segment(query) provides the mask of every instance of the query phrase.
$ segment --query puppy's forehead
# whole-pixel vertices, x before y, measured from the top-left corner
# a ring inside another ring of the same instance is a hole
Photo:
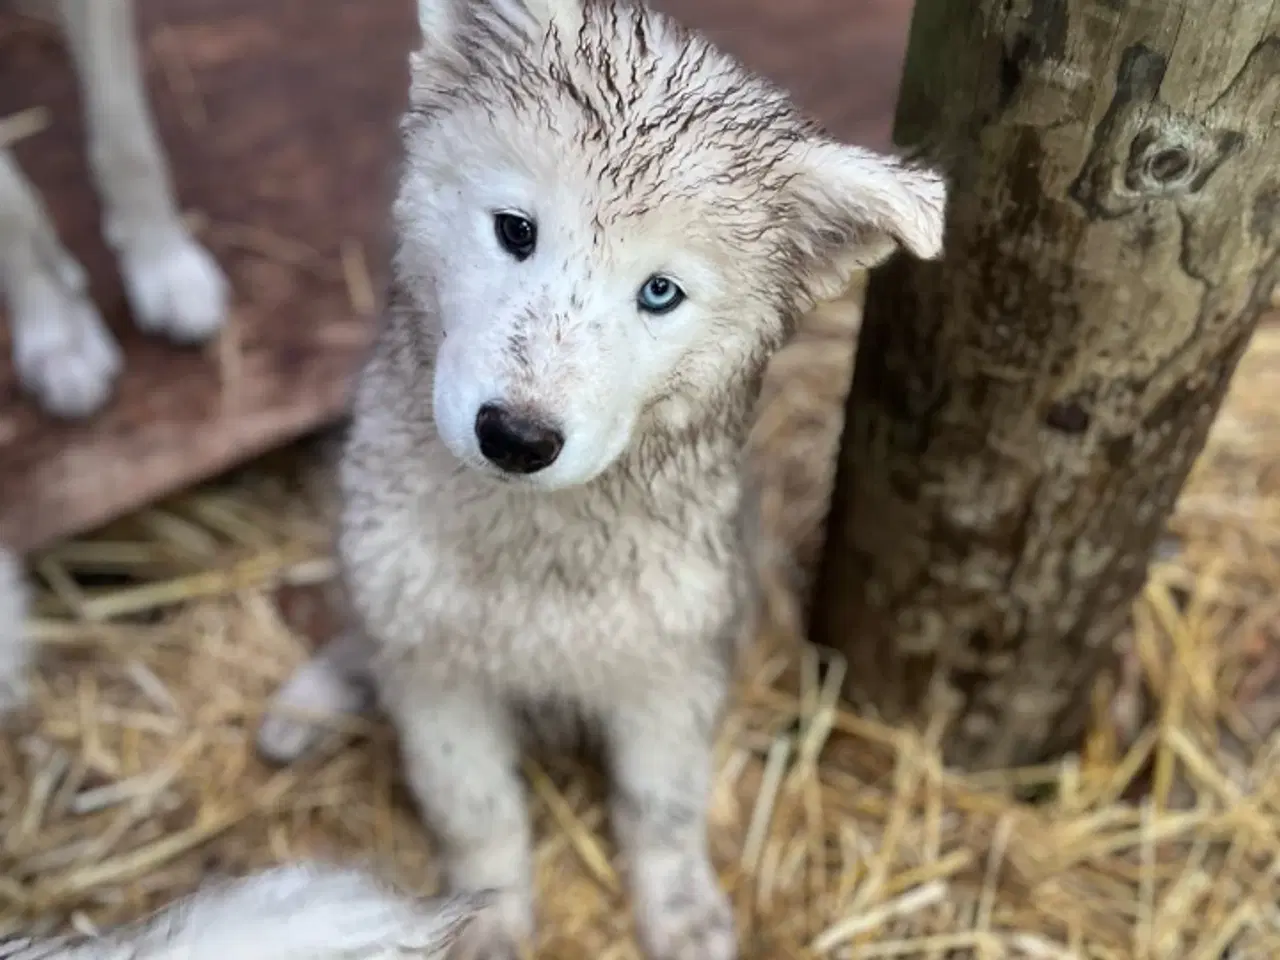
[[[778,179],[773,169],[787,147],[810,132],[810,126],[780,89],[759,78],[691,32],[651,10],[588,3],[586,19],[574,36],[551,30],[517,63],[509,61],[489,78],[503,88],[516,127],[560,145],[560,173],[590,184],[615,213],[623,214],[630,205],[638,215],[662,205],[697,209],[746,198],[743,192],[766,190]]]

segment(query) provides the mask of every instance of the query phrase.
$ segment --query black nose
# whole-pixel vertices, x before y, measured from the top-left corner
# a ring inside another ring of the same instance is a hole
[[[478,410],[475,429],[482,455],[493,464],[509,473],[530,474],[543,470],[556,460],[563,446],[564,438],[560,431],[540,420],[517,414],[498,404],[486,403]]]

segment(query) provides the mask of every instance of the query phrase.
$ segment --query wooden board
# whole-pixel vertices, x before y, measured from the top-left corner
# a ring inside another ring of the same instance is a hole
[[[350,307],[340,257],[342,245],[359,246],[378,283],[388,165],[396,146],[396,121],[406,89],[405,58],[416,26],[409,3],[347,3],[337,0],[143,0],[138,4],[147,74],[160,134],[170,156],[181,204],[209,224],[202,235],[233,281],[235,301],[232,328],[222,342],[204,351],[178,349],[134,332],[113,259],[99,238],[99,204],[87,170],[75,78],[54,30],[14,18],[0,21],[0,116],[39,104],[51,110],[52,126],[16,146],[18,159],[47,202],[68,248],[89,270],[95,300],[126,349],[126,369],[111,407],[84,424],[64,425],[43,416],[16,388],[10,366],[7,319],[0,344],[0,537],[21,549],[81,531],[321,424],[339,409],[370,323]]]
[[[372,319],[353,307],[343,267],[343,248],[359,251],[379,294],[386,246],[385,213],[397,149],[396,123],[406,89],[405,57],[417,34],[411,0],[358,3],[328,0],[137,0],[148,82],[160,133],[172,163],[180,203],[202,223],[201,235],[231,277],[236,301],[230,333],[204,351],[179,349],[134,332],[112,257],[99,239],[99,205],[87,169],[74,76],[53,29],[0,15],[0,117],[41,104],[51,111],[52,125],[15,148],[19,161],[44,196],[68,248],[89,270],[95,300],[126,350],[126,370],[111,406],[84,424],[65,425],[44,416],[17,390],[10,365],[7,320],[0,327],[0,540],[24,550],[86,530],[176,489],[205,478],[325,423],[341,410]],[[875,144],[886,142],[910,5],[902,0],[659,0],[668,10],[708,32],[752,66],[788,85],[841,136]]]

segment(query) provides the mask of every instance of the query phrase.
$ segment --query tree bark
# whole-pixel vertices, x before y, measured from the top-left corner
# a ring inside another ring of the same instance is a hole
[[[934,264],[898,257],[872,275],[812,614],[813,639],[849,655],[850,696],[892,722],[919,721],[939,706],[951,713],[942,748],[949,764],[971,769],[1033,762],[1075,747],[1088,720],[1093,682],[1110,663],[1155,545],[1280,273],[1280,0],[917,0],[895,133],[900,144],[931,142],[953,181],[945,259]]]

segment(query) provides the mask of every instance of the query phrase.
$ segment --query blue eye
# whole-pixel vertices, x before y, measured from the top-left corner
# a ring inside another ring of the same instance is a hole
[[[637,303],[641,310],[653,314],[664,314],[678,307],[685,299],[685,293],[675,282],[661,275],[654,275],[647,280],[641,288],[637,296]]]

